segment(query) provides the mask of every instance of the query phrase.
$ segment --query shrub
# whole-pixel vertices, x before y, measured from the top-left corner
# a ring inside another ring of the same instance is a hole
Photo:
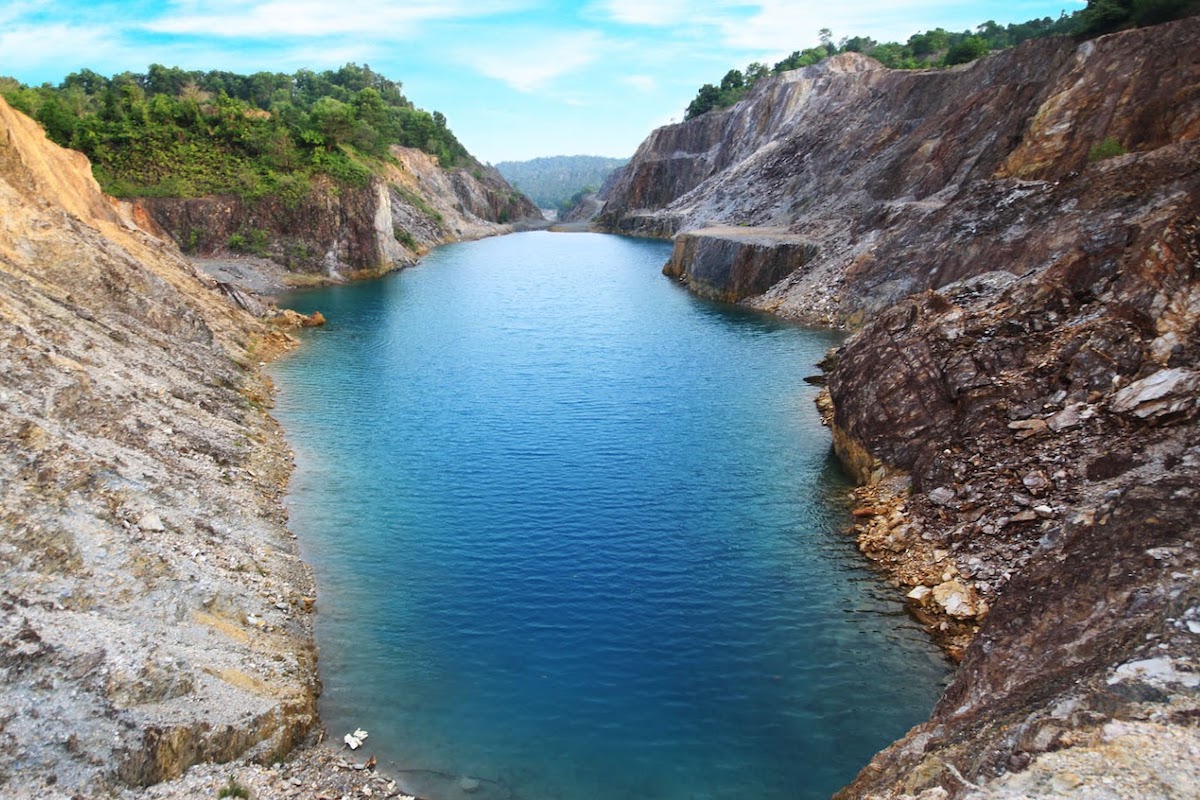
[[[401,243],[404,247],[410,251],[417,251],[417,243],[411,232],[398,226],[393,227],[394,238]]]
[[[250,252],[259,257],[266,257],[268,254],[269,237],[266,231],[259,229],[252,229],[249,234],[248,239],[248,248]]]
[[[969,36],[951,47],[946,55],[945,62],[947,66],[971,62],[988,53],[989,48],[987,42],[980,37]]]
[[[1125,155],[1128,151],[1115,137],[1109,136],[1089,150],[1088,158],[1089,162],[1095,162],[1118,156]]]
[[[219,790],[218,796],[218,800],[225,798],[240,798],[243,800],[248,800],[250,796],[249,790],[235,780],[235,778],[231,775],[228,780],[227,784]]]
[[[260,257],[266,257],[269,252],[269,239],[267,231],[260,229],[252,229],[247,232],[239,231],[231,235],[227,241],[227,247],[237,252],[248,253]]]

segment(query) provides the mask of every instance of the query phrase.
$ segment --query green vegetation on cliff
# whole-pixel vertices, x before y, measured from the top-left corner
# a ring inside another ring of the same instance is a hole
[[[531,198],[541,208],[568,210],[585,194],[596,191],[613,171],[626,163],[628,159],[578,155],[542,157],[526,161],[512,161],[496,163],[495,167],[507,181]]]
[[[726,108],[741,100],[759,80],[770,75],[812,65],[838,53],[855,52],[869,55],[891,69],[919,69],[968,63],[992,51],[1011,47],[1033,38],[1052,36],[1095,36],[1126,28],[1156,24],[1200,13],[1200,0],[1088,0],[1087,7],[1068,15],[1064,12],[1057,20],[1047,17],[1005,26],[989,21],[977,26],[976,31],[952,32],[940,28],[915,34],[904,44],[895,42],[879,43],[869,37],[844,38],[835,44],[830,29],[820,30],[821,45],[793,53],[770,68],[758,62],[751,63],[744,71],[731,69],[718,85],[704,84],[687,108],[685,119],[691,119],[710,110]]]
[[[445,168],[475,163],[450,131],[442,114],[418,109],[401,93],[401,84],[372,71],[369,66],[349,64],[335,71],[241,75],[222,71],[190,71],[153,64],[145,74],[125,73],[107,78],[89,70],[70,74],[57,86],[28,87],[10,79],[0,79],[0,93],[14,106],[38,120],[56,143],[82,151],[91,159],[96,177],[106,192],[119,196],[193,197],[210,194],[235,194],[249,198],[271,195],[297,200],[308,193],[311,178],[324,174],[339,184],[364,185],[374,164],[388,157],[388,148],[394,144],[417,148],[436,156]]]

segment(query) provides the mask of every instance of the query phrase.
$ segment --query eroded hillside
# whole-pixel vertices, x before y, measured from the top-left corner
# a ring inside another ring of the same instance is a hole
[[[97,796],[179,775],[191,763],[250,755],[273,760],[305,737],[314,722],[318,688],[308,612],[314,595],[310,573],[298,558],[279,499],[291,465],[281,433],[265,411],[269,392],[253,369],[267,331],[192,269],[173,246],[140,228],[135,211],[100,194],[84,157],[48,143],[38,125],[0,101],[0,474],[0,792],[5,797]]]
[[[696,291],[791,317],[860,329],[827,363],[830,396],[823,403],[838,453],[863,484],[854,513],[860,549],[906,592],[911,610],[962,664],[932,716],[866,767],[842,797],[1192,797],[1200,793],[1200,555],[1197,550],[1200,456],[1200,18],[1085,41],[1041,40],[947,71],[893,72],[853,53],[763,82],[740,105],[655,131],[607,193],[600,224],[626,233],[677,237],[667,270]]]
[[[1186,148],[1165,151],[1156,157],[1162,172],[1122,193],[1096,194],[1089,183],[1097,164],[1088,156],[1107,140],[1130,153],[1126,162],[1200,137],[1200,66],[1195,45],[1200,36],[1196,18],[1076,44],[1066,39],[1037,40],[958,68],[915,72],[888,70],[867,57],[849,53],[759,83],[748,98],[734,107],[656,130],[603,195],[607,203],[597,222],[608,229],[638,235],[670,236],[683,232],[704,240],[703,229],[717,226],[755,229],[760,238],[778,235],[801,237],[812,246],[808,258],[772,282],[745,282],[735,298],[778,314],[824,322],[859,321],[909,294],[996,269],[1018,272],[1060,256],[1094,228],[1121,223],[1135,198],[1150,203],[1174,202],[1159,186],[1193,156]],[[682,266],[681,276],[713,295],[726,292],[720,278]]]
[[[492,167],[443,169],[436,158],[414,148],[391,147],[392,161],[380,167],[363,187],[340,186],[319,182],[302,198],[289,201],[275,195],[252,200],[230,195],[189,198],[141,198],[136,204],[186,251],[198,256],[249,254],[272,259],[293,271],[339,279],[353,275],[378,274],[410,266],[435,245],[511,232],[514,222],[542,220],[540,211],[524,196],[512,189]]]

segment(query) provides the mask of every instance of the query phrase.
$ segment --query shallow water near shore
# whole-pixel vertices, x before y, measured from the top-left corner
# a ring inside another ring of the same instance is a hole
[[[328,328],[305,333],[304,347],[271,366],[279,390],[276,411],[298,456],[289,499],[292,527],[317,575],[323,718],[333,738],[360,727],[371,733],[364,748],[412,791],[437,800],[456,798],[821,798],[845,784],[877,751],[927,716],[947,675],[947,663],[860,559],[844,528],[846,483],[813,406],[814,389],[802,382],[837,336],[698,299],[659,273],[670,244],[600,235],[537,232],[442,247],[412,270],[377,281],[296,293],[283,304],[327,315]]]

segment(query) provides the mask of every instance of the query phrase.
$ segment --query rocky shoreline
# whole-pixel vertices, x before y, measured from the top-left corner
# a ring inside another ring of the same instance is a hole
[[[874,759],[839,798],[968,797],[1188,798],[1200,795],[1200,529],[1193,514],[1200,505],[1200,217],[1200,63],[1191,54],[1200,35],[1200,17],[1086,41],[1040,40],[947,71],[894,72],[853,53],[761,82],[742,103],[655,131],[602,194],[601,229],[708,242],[708,247],[680,245],[667,269],[704,293],[797,319],[856,331],[824,365],[829,390],[821,405],[838,455],[861,485],[853,512],[859,548],[906,597],[910,610],[961,665],[932,716]],[[780,231],[810,246],[801,265],[769,285],[769,236]],[[757,243],[707,233],[722,228],[764,233]]]
[[[282,501],[292,469],[292,455],[270,411],[272,386],[259,367],[296,343],[286,328],[317,321],[278,313],[256,294],[288,283],[270,264],[235,260],[204,264],[215,278],[185,260],[139,210],[100,194],[84,157],[49,143],[36,123],[0,104],[0,438],[0,683],[0,794],[7,798],[214,797],[229,784],[253,788],[255,798],[402,796],[395,782],[322,742],[315,704],[320,688],[311,628],[316,596],[311,570],[301,561]]]
[[[854,512],[860,549],[900,586],[915,613],[962,664],[930,718],[877,756],[839,797],[1196,797],[1200,792],[1200,557],[1197,551],[1200,474],[1200,65],[1178,55],[1197,40],[1198,21],[1187,21],[1071,46],[1047,41],[946,73],[895,76],[853,56],[768,83],[737,108],[656,133],[611,190],[604,211],[613,230],[662,236],[699,221],[787,230],[805,250],[799,266],[765,290],[758,284],[789,259],[731,256],[701,277],[777,314],[851,323],[860,328],[830,362],[825,412],[838,454],[864,485]],[[313,576],[300,559],[280,501],[292,466],[258,366],[291,342],[257,317],[237,265],[223,264],[220,280],[204,275],[159,237],[145,213],[100,195],[83,158],[49,144],[35,124],[0,103],[0,430],[7,445],[0,454],[0,793],[18,798],[93,796],[211,797],[235,783],[262,797],[396,796],[400,785],[318,741]],[[1088,146],[1110,132],[1131,144],[1128,154],[1089,161]],[[827,205],[805,204],[798,188],[807,184]]]

